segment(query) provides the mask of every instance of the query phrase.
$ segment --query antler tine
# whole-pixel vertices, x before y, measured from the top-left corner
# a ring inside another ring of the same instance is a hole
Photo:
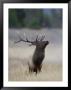
[[[13,43],[17,43],[21,41],[19,40],[20,41],[16,41]]]
[[[42,36],[40,41],[42,41],[45,37],[46,36]]]
[[[31,44],[31,45],[35,42],[31,41],[29,41],[27,37],[26,38],[26,42],[32,43]]]
[[[17,43],[23,41],[23,39],[18,35],[19,36],[19,40],[17,41],[14,42]]]
[[[28,42],[28,38],[26,37],[27,42]]]
[[[36,41],[37,43],[38,40],[38,36],[37,34]]]

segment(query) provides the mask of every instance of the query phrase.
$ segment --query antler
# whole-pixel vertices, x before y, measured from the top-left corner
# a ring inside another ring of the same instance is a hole
[[[40,40],[39,41],[38,34],[35,41],[29,41],[27,37],[26,36],[26,40],[22,39],[19,35],[19,40],[14,42],[17,43],[18,43],[22,41],[25,42],[31,43],[30,47],[32,45],[36,45],[41,41],[43,40],[45,36],[42,36]]]
[[[26,40],[22,39],[19,35],[19,40],[17,41],[14,42],[16,43],[21,42],[21,41],[30,43],[34,43],[31,41],[29,41],[26,37]]]
[[[46,36],[42,36],[40,40],[38,37],[38,36],[37,34],[36,41],[37,42],[38,42],[42,41],[45,37]]]
[[[40,41],[42,41],[45,37],[46,36],[42,36]]]

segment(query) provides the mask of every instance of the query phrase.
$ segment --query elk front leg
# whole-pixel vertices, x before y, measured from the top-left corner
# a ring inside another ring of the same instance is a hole
[[[38,69],[40,73],[42,66],[43,65],[39,65]]]

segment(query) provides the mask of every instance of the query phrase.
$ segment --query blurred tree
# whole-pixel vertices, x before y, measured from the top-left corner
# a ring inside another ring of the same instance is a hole
[[[19,27],[24,27],[24,23],[25,13],[23,9],[16,9],[16,14],[19,24],[18,28]]]
[[[25,26],[28,27],[33,28],[37,28],[37,29],[41,27],[42,27],[43,17],[43,10],[41,9],[26,9],[25,12],[26,16],[25,14],[25,19],[24,23],[25,21]]]
[[[18,27],[23,28],[21,27],[25,28],[24,27],[30,28],[39,29],[43,27],[56,28],[62,28],[62,9],[9,9],[9,27],[12,28],[12,27],[15,28],[20,28]]]
[[[15,9],[9,9],[9,26],[10,28],[15,27],[17,27],[18,23],[18,19],[17,18]]]

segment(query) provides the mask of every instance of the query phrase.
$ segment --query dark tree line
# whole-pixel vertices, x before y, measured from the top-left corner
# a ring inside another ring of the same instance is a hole
[[[29,28],[34,28],[38,29],[43,27],[54,28],[61,28],[62,26],[62,10],[60,9],[49,9],[51,10],[45,9],[9,9],[9,28],[22,28],[26,27]]]

